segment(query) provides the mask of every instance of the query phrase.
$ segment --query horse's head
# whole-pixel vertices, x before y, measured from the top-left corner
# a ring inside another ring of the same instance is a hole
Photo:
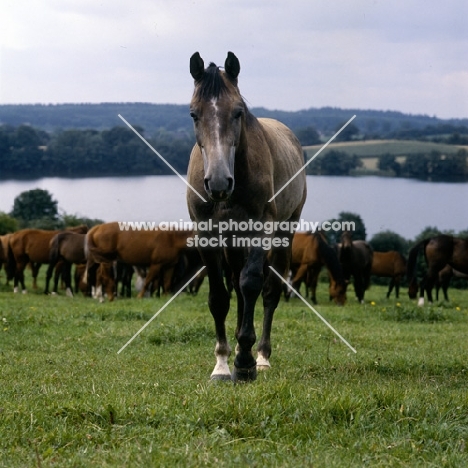
[[[236,150],[240,144],[243,121],[247,110],[237,86],[237,78],[240,71],[240,65],[238,59],[232,52],[228,52],[223,72],[212,62],[205,70],[204,62],[197,51],[190,59],[190,72],[195,81],[195,88],[190,106],[190,114],[194,122],[196,140],[202,154],[204,167],[204,183],[205,189],[210,198],[215,202],[226,201],[231,195],[234,189],[234,167]]]
[[[352,236],[350,232],[348,231],[343,231],[342,235],[341,236],[341,243],[343,248],[348,248],[352,247],[353,243]]]
[[[348,281],[343,280],[339,282],[334,279],[330,274],[328,279],[330,280],[329,287],[329,294],[330,300],[334,300],[337,305],[343,305],[347,302],[346,290],[347,292]]]

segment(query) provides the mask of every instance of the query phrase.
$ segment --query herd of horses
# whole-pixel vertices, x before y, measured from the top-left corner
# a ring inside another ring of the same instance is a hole
[[[278,230],[271,234],[255,231],[242,233],[250,238],[267,237],[273,247],[268,251],[261,247],[262,243],[241,247],[233,245],[234,232],[222,233],[227,242],[226,246],[189,249],[186,240],[195,233],[188,231],[121,231],[117,223],[107,223],[95,226],[88,231],[84,226],[59,232],[25,229],[1,238],[0,261],[5,263],[8,277],[14,281],[14,290],[25,289],[24,270],[28,264],[32,268],[34,286],[40,264],[48,264],[45,292],[49,292],[49,283],[55,271],[53,292],[57,292],[59,275],[71,294],[71,266],[76,263],[79,273],[76,283],[89,295],[92,287],[104,289],[111,301],[117,290],[117,283],[122,280],[123,294],[128,295],[133,272],[137,270],[143,282],[139,297],[154,291],[169,292],[205,264],[204,272],[188,287],[196,292],[205,274],[209,283],[208,306],[214,321],[216,333],[215,357],[216,363],[210,378],[217,380],[252,381],[256,379],[258,369],[270,368],[271,343],[270,338],[274,313],[283,292],[282,279],[291,275],[291,286],[297,291],[303,282],[315,304],[318,278],[323,266],[328,270],[330,299],[341,305],[345,304],[347,287],[352,280],[357,301],[362,302],[372,274],[391,278],[387,298],[394,288],[397,298],[402,277],[407,273],[410,297],[417,297],[417,257],[423,251],[428,269],[419,286],[420,304],[424,301],[424,292],[432,302],[432,289],[444,271],[443,289],[449,274],[468,275],[468,240],[443,235],[424,240],[410,251],[408,261],[398,252],[374,252],[367,242],[352,239],[351,233],[344,232],[338,245],[329,245],[321,233],[294,233],[280,229],[283,221],[298,222],[307,194],[302,147],[290,129],[274,119],[257,118],[250,112],[238,88],[239,59],[229,51],[223,68],[211,63],[207,67],[197,51],[190,59],[190,73],[194,81],[194,90],[190,106],[196,139],[191,155],[187,175],[187,203],[190,216],[198,227],[211,220],[215,230],[197,230],[197,237],[208,241],[221,235],[215,228],[223,221],[276,223]],[[226,334],[225,320],[229,310],[232,290],[237,298],[236,347],[232,373],[229,367],[230,347]],[[255,304],[262,295],[264,314],[262,334],[257,344],[257,357],[252,352],[257,339],[254,327]]]

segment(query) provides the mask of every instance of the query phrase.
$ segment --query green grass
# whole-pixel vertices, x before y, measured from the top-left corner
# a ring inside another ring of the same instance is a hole
[[[208,381],[214,364],[214,334],[212,320],[207,308],[206,288],[196,297],[178,296],[119,356],[116,352],[154,315],[167,299],[123,299],[101,304],[86,298],[47,297],[40,294],[14,295],[3,285],[0,294],[0,467],[70,467],[227,466],[290,467],[408,466],[459,467],[468,465],[468,395],[465,388],[468,376],[468,292],[451,290],[451,303],[441,303],[421,309],[405,298],[385,300],[386,288],[374,286],[367,292],[364,306],[351,301],[344,307],[336,307],[326,301],[327,288],[320,284],[317,309],[359,351],[355,355],[323,325],[307,307],[297,299],[281,303],[274,320],[272,370],[261,373],[255,383],[238,385]],[[235,319],[232,311],[227,320],[231,337]],[[256,315],[259,324],[262,316],[260,306]]]
[[[362,158],[377,158],[382,155],[388,153],[397,156],[407,156],[410,154],[429,153],[432,151],[437,151],[443,154],[452,154],[463,148],[468,149],[466,146],[452,145],[438,143],[413,140],[367,140],[363,141],[332,143],[321,153],[321,156],[332,150],[336,150],[344,152],[350,155],[356,155]],[[305,147],[304,148],[310,158],[323,146],[323,144]]]

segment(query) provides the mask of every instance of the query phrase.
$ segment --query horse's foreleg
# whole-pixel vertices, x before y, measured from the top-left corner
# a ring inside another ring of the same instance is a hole
[[[216,363],[211,375],[211,380],[231,380],[231,374],[228,363],[228,360],[231,353],[231,349],[227,340],[225,324],[225,320],[229,310],[230,297],[223,280],[223,273],[221,263],[220,252],[212,251],[204,251],[203,256],[206,267],[209,283],[209,290],[208,303],[210,311],[215,323],[216,341],[215,351]]]
[[[257,364],[257,369],[267,369],[271,367],[269,360],[271,353],[271,332],[274,313],[278,305],[280,298],[282,281],[277,275],[268,268],[266,275],[264,286],[263,295],[264,315],[262,336],[259,341],[258,347]],[[273,251],[270,259],[272,268],[278,273],[284,277],[289,267],[289,251],[283,248]]]
[[[266,252],[260,247],[255,247],[250,250],[246,263],[240,274],[239,284],[241,293],[244,300],[244,307],[242,321],[240,328],[237,334],[238,347],[239,351],[236,355],[234,363],[233,381],[252,381],[256,379],[256,361],[252,353],[252,348],[255,342],[256,338],[254,327],[254,314],[255,304],[262,290],[264,277],[263,270]],[[278,301],[282,289],[278,286]],[[268,335],[269,342],[269,331],[265,330]]]

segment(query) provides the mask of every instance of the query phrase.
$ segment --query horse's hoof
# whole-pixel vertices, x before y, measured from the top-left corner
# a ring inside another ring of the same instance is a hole
[[[256,362],[256,366],[258,371],[269,370],[271,367],[269,360],[262,355],[260,354],[258,354]]]
[[[257,367],[256,365],[250,368],[237,368],[235,365],[232,374],[232,379],[234,383],[248,382],[255,381],[257,377]]]
[[[219,382],[227,381],[231,381],[231,375],[229,374],[212,374],[210,377],[211,382],[212,381]]]
[[[424,298],[419,298],[418,302],[418,306],[421,307],[425,306],[424,305]]]

